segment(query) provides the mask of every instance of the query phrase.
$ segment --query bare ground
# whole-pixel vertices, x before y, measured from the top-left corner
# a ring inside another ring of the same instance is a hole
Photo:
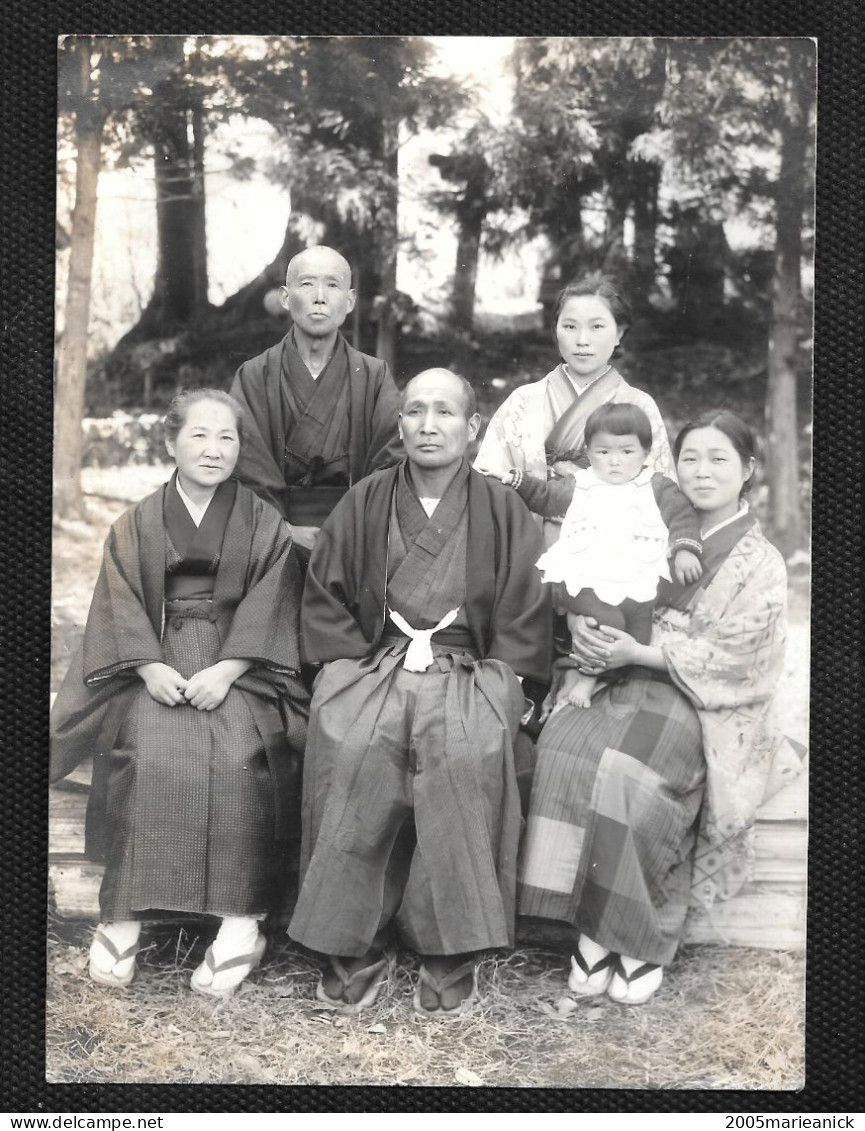
[[[564,959],[547,951],[523,950],[483,961],[480,977],[481,1000],[470,1017],[442,1022],[416,1017],[410,1004],[416,965],[408,958],[393,971],[386,995],[360,1017],[344,1018],[313,1000],[319,964],[280,937],[273,938],[266,962],[227,1003],[213,1003],[190,992],[187,980],[207,940],[161,926],[150,949],[139,956],[140,974],[127,990],[109,990],[90,982],[86,972],[87,927],[50,936],[47,1013],[47,1079],[54,1083],[110,1082],[419,1085],[760,1089],[795,1089],[804,1085],[803,957],[778,952],[709,947],[684,947],[654,999],[642,1007],[621,1006],[605,998],[575,1000],[566,993]]]

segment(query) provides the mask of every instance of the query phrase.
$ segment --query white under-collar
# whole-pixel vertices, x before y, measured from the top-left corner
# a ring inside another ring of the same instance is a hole
[[[610,363],[603,371],[591,380],[582,386],[578,384],[576,379],[571,372],[567,363],[563,361],[562,363],[563,371],[565,375],[580,396],[592,385],[610,372],[613,367]]]
[[[440,501],[440,498],[424,497],[419,497],[419,501],[428,517],[431,517]]]
[[[749,508],[747,502],[743,502],[742,506],[738,512],[729,518],[720,522],[701,534],[702,540],[705,540],[710,536],[732,523],[749,512]]]
[[[213,493],[202,506],[194,502],[183,489],[178,476],[176,480],[176,486],[178,494],[186,507],[196,527],[199,527],[208,508],[213,497]]]

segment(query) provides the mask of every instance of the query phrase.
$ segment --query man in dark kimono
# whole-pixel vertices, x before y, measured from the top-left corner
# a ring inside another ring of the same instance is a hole
[[[541,536],[523,502],[500,484],[469,469],[464,453],[480,427],[471,386],[445,369],[418,374],[405,389],[399,424],[408,459],[367,478],[349,492],[324,524],[311,558],[302,607],[302,656],[307,662],[326,664],[316,680],[304,772],[302,888],[288,932],[295,940],[330,957],[316,996],[350,1013],[373,1001],[386,976],[392,928],[423,957],[414,1005],[423,1015],[454,1014],[475,997],[477,953],[483,949],[513,946],[515,867],[521,816],[511,747],[526,703],[520,679],[546,680],[552,627],[547,597],[534,564],[543,548]]]
[[[349,264],[337,251],[320,245],[301,252],[289,262],[285,286],[280,289],[280,302],[292,315],[293,327],[281,342],[239,367],[230,391],[245,409],[244,442],[235,475],[275,507],[288,520],[296,548],[309,553],[320,525],[349,487],[372,471],[396,463],[402,453],[397,434],[398,392],[386,363],[357,351],[344,340],[339,329],[356,302]]]

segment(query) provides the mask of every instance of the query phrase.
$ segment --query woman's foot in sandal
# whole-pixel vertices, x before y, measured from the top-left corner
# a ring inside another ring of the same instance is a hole
[[[250,917],[225,917],[214,942],[206,951],[204,960],[194,971],[190,980],[190,986],[193,991],[204,996],[223,999],[230,997],[248,976],[260,963],[266,948],[266,939],[259,931],[258,920]]]
[[[597,996],[607,991],[611,981],[616,955],[585,935],[581,935],[576,947],[575,954],[571,956],[571,971],[568,981],[568,987],[576,996]]]
[[[321,975],[316,991],[316,999],[336,1008],[343,1014],[356,1014],[374,1003],[388,977],[390,961],[387,955],[380,950],[375,949],[360,957],[327,956],[330,968]]]
[[[138,942],[141,926],[139,921],[114,921],[99,924],[94,934],[89,953],[89,974],[92,980],[102,985],[117,988],[127,987],[132,981],[135,974],[135,958],[139,949]]]
[[[415,1011],[429,1017],[453,1017],[462,1015],[469,1009],[478,996],[477,970],[477,956],[473,953],[451,956],[425,956],[419,970],[418,981],[413,1000]]]
[[[661,985],[663,978],[663,967],[657,964],[647,963],[625,956],[621,956],[616,959],[610,984],[607,992],[611,999],[620,1003],[634,1005],[643,1004],[649,1000]]]

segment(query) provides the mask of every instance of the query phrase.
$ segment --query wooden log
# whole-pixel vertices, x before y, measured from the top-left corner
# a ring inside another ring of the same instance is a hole
[[[683,938],[686,943],[708,943],[764,949],[799,951],[804,950],[806,941],[806,895],[804,887],[792,890],[781,886],[754,883],[748,886],[733,899],[716,904],[709,912],[694,909],[689,913]]]
[[[50,898],[59,917],[70,919],[81,919],[98,921],[100,917],[98,895],[104,869],[102,865],[79,860],[75,861],[63,861],[57,860],[49,864],[48,888]]]

